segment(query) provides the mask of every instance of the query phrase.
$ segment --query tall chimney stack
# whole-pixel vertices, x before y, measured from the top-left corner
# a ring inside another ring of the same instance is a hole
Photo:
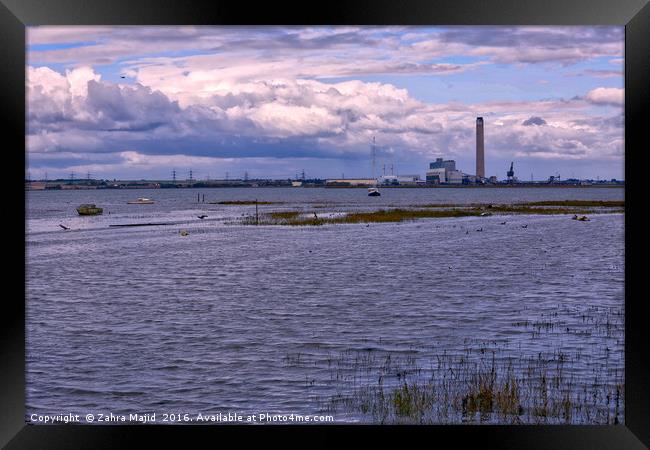
[[[484,146],[484,134],[483,117],[477,117],[476,124],[476,176],[479,178],[485,178]]]

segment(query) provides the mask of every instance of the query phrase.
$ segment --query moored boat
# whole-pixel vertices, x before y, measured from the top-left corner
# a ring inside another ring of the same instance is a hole
[[[79,215],[101,215],[103,212],[103,208],[99,207],[98,207],[94,204],[83,204],[76,208],[76,209]]]

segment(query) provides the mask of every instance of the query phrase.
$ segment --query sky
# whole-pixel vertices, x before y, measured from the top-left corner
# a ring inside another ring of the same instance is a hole
[[[370,177],[372,138],[376,139],[376,174],[424,174],[434,158],[455,159],[458,170],[475,174],[476,116],[484,117],[486,175],[504,179],[512,161],[517,178],[541,180],[559,174],[561,178],[624,179],[624,28],[619,26],[573,27],[546,26],[359,27],[129,26],[31,26],[27,28],[26,83],[27,107],[26,166],[31,179],[79,178],[126,179],[171,179],[174,169],[178,179],[187,179],[191,169],[194,179],[253,178],[293,179],[304,170],[307,178]]]

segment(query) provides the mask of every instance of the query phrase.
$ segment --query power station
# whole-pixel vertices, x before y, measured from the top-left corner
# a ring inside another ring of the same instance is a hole
[[[476,170],[475,175],[466,174],[456,169],[456,165],[454,160],[445,160],[442,158],[437,158],[435,162],[430,163],[429,170],[426,174],[426,184],[472,184],[497,183],[496,177],[491,177],[486,180],[485,171],[484,129],[484,121],[482,117],[476,117]]]

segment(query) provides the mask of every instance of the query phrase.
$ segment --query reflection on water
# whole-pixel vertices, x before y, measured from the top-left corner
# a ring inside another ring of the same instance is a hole
[[[488,217],[425,219],[405,223],[334,225],[318,227],[242,226],[225,223],[254,211],[255,206],[207,204],[208,201],[239,200],[280,201],[284,204],[259,205],[260,212],[290,208],[327,214],[354,209],[442,202],[459,203],[584,199],[622,200],[623,189],[385,189],[377,199],[358,189],[267,189],[29,192],[27,207],[27,413],[135,412],[245,413],[276,412],[306,414],[330,411],[338,421],[382,421],[380,402],[367,402],[374,410],[359,406],[360,392],[377,393],[377,376],[385,370],[385,356],[409,362],[383,374],[382,387],[395,406],[395,391],[403,385],[399,367],[412,368],[406,385],[424,387],[430,380],[441,381],[436,365],[445,357],[452,367],[491,367],[480,347],[494,355],[495,367],[507,368],[508,361],[555,361],[539,367],[556,374],[558,354],[573,404],[592,392],[597,379],[599,399],[587,415],[573,412],[569,423],[610,423],[623,417],[614,400],[623,379],[624,226],[622,214],[593,215],[590,222],[577,222],[566,216],[528,216]],[[429,422],[468,422],[468,411],[480,416],[482,402],[456,390],[459,414],[429,415]],[[73,209],[81,203],[95,203],[105,209],[103,216],[79,217]],[[535,422],[539,405],[524,405],[523,421]],[[364,354],[373,354],[373,362],[350,369],[349,362]],[[165,222],[163,226],[115,228],[111,224]],[[153,198],[155,205],[126,205],[136,197]],[[511,419],[493,413],[489,421],[512,423]],[[197,192],[205,193],[206,203],[196,203]],[[529,378],[539,379],[542,372],[529,372]],[[525,363],[513,377],[523,377]],[[431,401],[439,408],[442,396]],[[466,373],[478,377],[482,370]]]

